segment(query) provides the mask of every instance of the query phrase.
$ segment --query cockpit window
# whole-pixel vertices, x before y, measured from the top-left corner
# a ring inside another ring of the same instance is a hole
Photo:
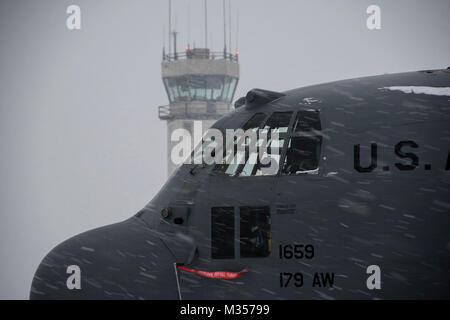
[[[275,112],[267,119],[266,123],[262,123],[267,116],[262,113],[258,113],[252,116],[242,128],[247,133],[243,136],[235,139],[233,145],[228,148],[234,149],[234,152],[224,156],[223,164],[216,165],[214,172],[224,173],[231,176],[252,176],[275,175],[277,174],[283,147],[288,137],[289,126],[294,112]],[[255,139],[256,148],[251,148],[251,139]],[[275,171],[270,169],[275,167]]]
[[[320,156],[322,140],[322,136],[320,135],[321,127],[319,112],[318,110],[302,110],[297,113],[294,123],[291,136],[287,148],[284,164],[282,168],[282,174],[287,175],[306,174],[304,173],[317,174]]]
[[[319,161],[321,143],[323,138],[318,136],[308,137],[297,137],[295,136],[290,138],[290,140],[287,151],[284,165],[281,173],[288,175],[292,175],[304,173],[316,173],[312,171],[317,170]]]
[[[264,128],[267,129],[274,129],[278,130],[279,133],[287,133],[291,117],[293,113],[291,112],[275,112],[268,120]]]
[[[269,118],[265,124],[262,131],[260,133],[263,135],[267,135],[267,150],[258,157],[258,152],[251,152],[246,159],[246,162],[243,166],[242,170],[239,174],[239,176],[252,176],[273,175],[277,174],[278,170],[274,171],[275,172],[264,173],[263,168],[271,165],[271,161],[262,161],[260,160],[268,158],[273,160],[276,164],[279,164],[282,150],[284,146],[293,112],[274,112]],[[260,134],[257,143],[257,147],[260,148],[264,142]],[[273,137],[272,135],[275,131],[278,135],[278,137]]]
[[[308,132],[314,130],[320,131],[321,129],[321,124],[318,110],[302,110],[298,112],[297,113],[296,118],[294,122],[293,129],[293,133],[300,132]]]
[[[277,174],[280,161],[280,155],[286,139],[293,112],[274,112],[268,119],[264,126],[260,129],[266,116],[264,113],[258,113],[252,116],[242,128],[246,135],[235,139],[233,145],[228,148],[234,149],[234,152],[224,156],[224,163],[216,166],[214,170],[216,172],[224,173],[231,176],[252,176],[273,175]],[[254,139],[253,143],[256,144],[256,148],[251,148],[251,139]],[[271,171],[272,166],[277,168]],[[273,136],[276,132],[277,136]]]
[[[295,112],[275,112],[268,117],[263,113],[255,113],[240,129],[242,134],[234,137],[223,152],[223,162],[214,166],[214,172],[234,176],[244,177],[253,176],[276,175],[280,170],[282,175],[317,174],[322,142],[320,114],[319,110],[312,109]],[[276,163],[276,170],[268,170]]]

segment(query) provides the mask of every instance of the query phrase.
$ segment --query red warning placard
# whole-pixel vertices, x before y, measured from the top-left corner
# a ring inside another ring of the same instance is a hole
[[[213,272],[194,269],[185,267],[186,266],[178,266],[176,267],[182,270],[200,275],[206,277],[210,278],[227,279],[235,279],[241,276],[243,273],[248,272],[248,269],[246,268],[239,272],[221,271],[215,271]]]

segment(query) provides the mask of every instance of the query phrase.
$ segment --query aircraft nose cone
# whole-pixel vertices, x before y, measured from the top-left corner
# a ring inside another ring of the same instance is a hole
[[[178,299],[178,294],[175,273],[173,267],[174,259],[157,235],[139,218],[134,217],[126,221],[86,232],[72,238],[60,244],[45,257],[39,266],[33,279],[30,295],[30,299]]]

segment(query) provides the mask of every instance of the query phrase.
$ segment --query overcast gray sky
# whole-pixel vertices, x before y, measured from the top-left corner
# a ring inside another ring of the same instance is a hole
[[[86,230],[125,219],[136,213],[154,196],[166,179],[166,125],[157,118],[157,106],[168,103],[160,77],[160,64],[164,39],[163,30],[167,31],[167,0],[0,0],[0,299],[27,299],[34,272],[44,255],[61,241]],[[240,53],[241,79],[237,92],[238,97],[254,87],[276,90],[286,90],[311,84],[361,76],[450,66],[450,18],[450,1],[383,0],[232,0],[233,52],[236,48],[236,8],[240,15],[238,47]],[[184,48],[188,40],[200,47],[204,44],[202,0],[173,0],[173,23],[180,32],[179,48]],[[213,50],[220,51],[223,47],[222,0],[208,0],[209,14],[209,43]],[[81,7],[82,30],[70,32],[66,27],[66,7],[74,3]],[[372,3],[381,7],[382,30],[369,31],[366,26],[366,9]],[[187,13],[188,2],[191,10],[190,24]]]

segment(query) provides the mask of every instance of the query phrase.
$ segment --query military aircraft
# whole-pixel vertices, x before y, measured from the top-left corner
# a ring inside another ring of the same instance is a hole
[[[30,295],[31,299],[352,299],[450,299],[450,68],[374,76],[328,83],[282,92],[255,89],[236,102],[234,111],[217,121],[213,127],[222,131],[226,129],[270,128],[279,130],[279,170],[272,175],[261,174],[261,164],[182,164],[149,204],[128,220],[77,235],[54,248],[43,260],[35,274]],[[245,162],[252,157],[247,153]]]

